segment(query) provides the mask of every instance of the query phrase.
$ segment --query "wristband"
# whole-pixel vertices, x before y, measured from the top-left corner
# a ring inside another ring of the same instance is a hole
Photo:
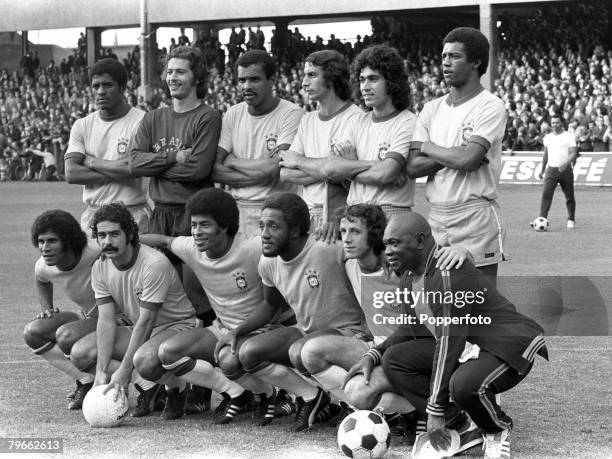
[[[375,365],[380,365],[381,361],[382,361],[382,357],[379,351],[375,349],[370,349],[362,356],[364,357],[368,357],[372,359]]]
[[[412,141],[410,145],[409,150],[416,150],[420,153],[422,148],[423,142],[421,141]]]

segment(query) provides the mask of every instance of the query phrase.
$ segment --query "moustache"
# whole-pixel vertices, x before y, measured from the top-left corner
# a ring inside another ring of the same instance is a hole
[[[113,246],[107,246],[102,249],[103,252],[117,252],[118,250],[119,249]]]

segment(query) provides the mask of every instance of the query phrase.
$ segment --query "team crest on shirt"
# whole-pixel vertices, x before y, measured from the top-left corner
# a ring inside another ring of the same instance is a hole
[[[232,273],[232,275],[236,284],[236,285],[239,290],[243,290],[247,289],[248,285],[245,272],[239,271],[235,271],[237,272]]]
[[[388,142],[383,142],[378,143],[378,159],[380,160],[384,160],[389,149],[390,145]]]
[[[129,141],[127,138],[122,138],[122,137],[117,140],[117,152],[120,156],[124,156],[128,153],[127,152]]]
[[[270,152],[270,156],[273,156],[273,152],[274,152],[277,146],[277,135],[273,133],[265,135],[266,143],[266,149]]]
[[[308,284],[311,288],[319,288],[320,286],[319,274],[318,271],[311,269],[307,269],[304,274],[306,276]]]
[[[463,146],[467,145],[474,129],[474,123],[472,120],[468,120],[470,121],[463,122],[461,126],[461,136],[462,144]]]
[[[143,287],[137,286],[134,288],[134,292],[139,301],[140,299],[143,291],[142,288]]]

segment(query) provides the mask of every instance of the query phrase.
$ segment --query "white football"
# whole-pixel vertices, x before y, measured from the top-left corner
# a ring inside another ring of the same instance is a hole
[[[102,393],[107,387],[107,385],[100,385],[92,388],[87,394],[83,401],[82,410],[85,420],[89,423],[91,427],[115,427],[121,425],[128,410],[129,406],[127,396],[122,393],[118,393],[116,389],[112,389],[105,394]]]
[[[451,436],[451,444],[449,448],[445,450],[437,450],[430,444],[428,433],[423,433],[418,436],[413,447],[412,455],[414,459],[439,459],[456,455],[460,448],[460,437],[456,430],[448,430]]]
[[[531,227],[536,231],[540,232],[547,231],[548,227],[549,227],[549,223],[547,219],[543,217],[538,217],[532,222],[531,223]]]
[[[346,456],[354,458],[382,458],[387,451],[391,440],[390,430],[386,422],[381,415],[375,412],[364,410],[360,410],[352,413],[343,420],[338,429],[337,437],[339,447]]]

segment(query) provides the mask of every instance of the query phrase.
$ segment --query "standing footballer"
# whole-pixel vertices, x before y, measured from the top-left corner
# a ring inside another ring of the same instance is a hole
[[[357,114],[348,120],[340,138],[332,147],[333,155],[319,160],[326,179],[337,181],[350,179],[351,183],[347,199],[349,205],[364,203],[380,205],[388,219],[394,214],[410,212],[413,204],[414,190],[414,181],[406,176],[405,169],[415,124],[417,118],[408,108],[410,100],[410,93],[403,61],[395,49],[384,45],[377,45],[364,49],[355,59],[352,65],[353,79],[358,82],[361,95],[368,111]]]
[[[311,218],[311,231],[318,231],[328,240],[335,236],[335,228],[332,217],[338,209],[346,205],[347,191],[343,184],[326,179],[321,162],[330,155],[334,144],[340,140],[349,119],[364,112],[349,99],[351,94],[349,65],[344,56],[333,50],[322,50],[310,54],[306,59],[302,86],[310,101],[317,103],[317,110],[304,115],[294,140],[289,150],[281,152],[280,175],[281,180],[302,185],[301,195],[309,207]]]
[[[70,183],[83,185],[83,200],[87,206],[81,217],[81,226],[85,231],[89,231],[89,221],[99,207],[119,200],[125,204],[136,219],[141,231],[147,231],[151,211],[146,201],[147,189],[147,179],[132,177],[128,168],[128,155],[134,135],[145,113],[141,110],[131,107],[122,96],[129,78],[124,66],[116,60],[108,58],[99,60],[91,69],[91,86],[98,110],[75,122],[71,130],[69,143],[65,158],[66,180]]]
[[[486,90],[480,83],[480,77],[486,72],[489,56],[489,44],[485,36],[477,29],[462,27],[450,31],[443,41],[442,63],[445,80],[450,87],[450,93],[427,103],[419,115],[407,167],[410,177],[427,177],[426,198],[432,206],[428,218],[436,241],[441,245],[461,245],[472,253],[475,265],[484,273],[494,278],[497,274],[498,264],[503,258],[503,244],[504,230],[500,218],[500,210],[497,201],[497,186],[501,170],[501,143],[504,137],[507,116],[503,101]]]
[[[231,192],[238,204],[240,212],[240,230],[248,236],[259,235],[259,219],[263,201],[269,194],[296,190],[293,184],[279,181],[279,159],[278,152],[289,148],[298,128],[303,112],[298,106],[276,96],[274,92],[274,86],[276,79],[276,64],[272,56],[261,50],[250,50],[240,56],[236,63],[238,86],[244,101],[231,107],[224,117],[213,176],[216,181],[231,187]]]

